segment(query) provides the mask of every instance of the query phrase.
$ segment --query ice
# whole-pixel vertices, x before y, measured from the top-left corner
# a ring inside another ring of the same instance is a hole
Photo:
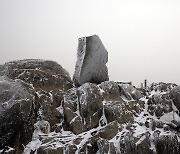
[[[38,139],[32,141],[27,145],[26,146],[24,150],[23,154],[30,154],[32,150],[33,151],[37,151],[35,150],[38,149],[42,142]]]

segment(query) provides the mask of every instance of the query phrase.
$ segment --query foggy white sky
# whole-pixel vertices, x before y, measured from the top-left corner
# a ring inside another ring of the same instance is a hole
[[[0,64],[13,60],[34,58],[47,59],[56,61],[64,67],[72,76],[74,72],[78,42],[78,38],[95,34],[99,35],[103,43],[108,51],[109,57],[108,67],[111,80],[128,81],[133,81],[133,84],[138,85],[145,79],[151,82],[156,82],[160,81],[169,82],[180,84],[180,0],[0,0]]]

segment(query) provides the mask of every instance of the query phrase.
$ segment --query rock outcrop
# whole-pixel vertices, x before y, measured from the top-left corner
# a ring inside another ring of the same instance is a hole
[[[170,97],[170,93],[174,88],[161,91],[157,85],[144,95],[138,90],[130,84],[125,84],[109,81],[111,82],[106,81],[99,84],[86,83],[79,87],[75,87],[71,89],[64,95],[64,99],[61,105],[58,109],[64,117],[64,120],[59,125],[60,129],[55,132],[51,132],[47,135],[43,134],[39,134],[41,143],[37,148],[37,153],[45,153],[49,152],[58,153],[90,153],[98,153],[102,154],[106,153],[119,154],[123,153],[128,154],[141,154],[145,153],[150,154],[160,154],[164,152],[171,154],[179,153],[179,143],[177,139],[179,138],[178,126],[176,125],[180,119],[178,113],[179,110],[173,105],[173,101]],[[38,140],[32,142],[28,145],[32,144]],[[168,139],[168,143],[164,140]],[[153,107],[153,112],[151,111]]]
[[[77,60],[76,64],[75,71],[73,78],[75,85],[79,86],[80,85],[87,82],[94,83],[101,83],[101,82],[109,80],[107,67],[106,64],[108,60],[108,55],[107,51],[102,43],[100,39],[97,35],[92,35],[94,36],[84,37],[79,39],[78,49],[77,56]]]
[[[179,107],[180,101],[179,85],[162,83],[153,84],[149,89],[138,89],[129,83],[116,82],[112,81],[106,81],[99,83],[83,83],[80,87],[74,86],[67,72],[58,64],[52,61],[34,60],[24,60],[11,62],[0,66],[0,149],[0,153],[13,154],[31,154],[35,153],[40,154],[48,153],[57,154],[106,154],[104,153],[119,154],[176,154],[180,153],[180,111]]]
[[[26,60],[21,60],[9,62],[4,65],[3,66],[1,70],[0,68],[0,75],[5,75],[10,78],[13,79],[20,79],[26,82],[31,84],[36,88],[38,88],[48,92],[57,89],[66,90],[72,87],[72,82],[67,71],[60,65],[57,63],[53,61],[44,60],[34,59],[28,59]]]
[[[5,64],[0,66],[0,104],[1,102],[0,111],[0,119],[2,123],[0,125],[0,149],[9,149],[8,146],[9,146],[15,149],[15,153],[20,153],[24,150],[24,146],[32,139],[32,134],[34,130],[34,125],[37,121],[41,120],[48,121],[51,131],[56,129],[58,123],[63,119],[61,113],[57,109],[61,104],[62,100],[64,99],[64,95],[73,85],[71,80],[67,71],[58,64],[52,61],[39,60],[33,59],[35,60],[21,60],[9,62]],[[13,150],[10,148],[12,153]]]

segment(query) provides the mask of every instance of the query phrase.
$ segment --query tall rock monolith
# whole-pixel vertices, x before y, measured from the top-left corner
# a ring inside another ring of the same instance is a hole
[[[75,72],[73,78],[75,85],[78,86],[82,85],[82,84],[87,82],[94,83],[100,83],[104,81],[108,81],[109,80],[108,71],[106,64],[108,61],[108,53],[100,39],[97,35],[92,35],[94,36],[91,36],[79,38],[78,50],[77,55],[77,60],[75,68]]]

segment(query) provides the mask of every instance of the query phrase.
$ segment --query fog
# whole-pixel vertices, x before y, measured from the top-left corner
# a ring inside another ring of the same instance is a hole
[[[99,35],[108,52],[109,58],[107,66],[109,71],[110,80],[123,81],[131,81],[138,86],[146,78],[148,83],[155,82],[171,82],[180,84],[180,8],[180,0],[102,0],[0,0],[0,64],[13,60],[34,58],[39,59],[45,59],[57,61],[60,64],[73,76],[75,66],[78,42],[78,38],[95,34]]]

